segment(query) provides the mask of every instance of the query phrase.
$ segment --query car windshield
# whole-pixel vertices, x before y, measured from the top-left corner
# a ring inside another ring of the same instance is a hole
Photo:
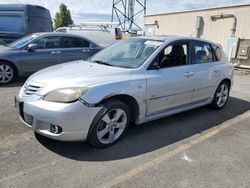
[[[94,62],[111,66],[121,67],[128,68],[137,68],[142,65],[147,58],[162,44],[162,41],[149,40],[143,39],[130,39],[126,40],[123,40],[116,43],[106,48],[98,53],[89,60],[92,62]]]
[[[35,35],[29,35],[27,36],[26,36],[10,44],[9,45],[10,48],[19,48],[23,47],[28,44],[36,38],[38,37]]]

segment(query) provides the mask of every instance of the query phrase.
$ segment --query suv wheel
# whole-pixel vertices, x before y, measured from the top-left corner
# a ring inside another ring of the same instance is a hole
[[[122,102],[118,100],[110,100],[106,102],[105,101],[104,105],[107,109],[105,113],[98,119],[91,130],[89,138],[89,142],[95,147],[98,148],[102,148],[110,146],[118,142],[122,137],[125,133],[128,127],[130,121],[130,117],[129,108]]]
[[[222,109],[226,104],[228,100],[229,96],[229,86],[228,82],[224,81],[222,82],[221,82],[217,89],[215,93],[214,98],[211,104],[211,106],[215,109]]]
[[[0,86],[1,84],[5,84],[9,83],[15,79],[16,74],[15,69],[11,64],[4,62],[0,62]]]

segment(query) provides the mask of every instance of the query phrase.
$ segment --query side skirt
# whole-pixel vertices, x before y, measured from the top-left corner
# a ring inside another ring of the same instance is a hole
[[[186,104],[185,104],[178,106],[167,109],[153,114],[149,116],[146,116],[144,121],[138,122],[138,124],[140,124],[151,121],[165,117],[182,112],[192,109],[200,107],[211,103],[211,98],[207,98],[205,99],[204,99],[197,101]]]

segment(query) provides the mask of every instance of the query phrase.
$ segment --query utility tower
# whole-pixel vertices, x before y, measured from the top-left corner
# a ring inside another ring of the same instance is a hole
[[[118,27],[122,27],[121,28],[123,32],[131,31],[131,29],[139,30],[143,30],[142,29],[137,22],[136,24],[136,19],[143,14],[145,15],[146,13],[146,0],[113,0],[112,11],[112,15],[111,22],[116,21],[118,21],[119,24]]]

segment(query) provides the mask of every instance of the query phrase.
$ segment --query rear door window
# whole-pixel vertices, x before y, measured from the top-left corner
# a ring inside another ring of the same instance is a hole
[[[88,47],[90,46],[90,42],[89,42],[86,40],[80,38],[72,37],[62,37],[62,48],[81,48]]]
[[[212,51],[211,46],[209,43],[199,41],[195,41],[193,46],[194,50],[194,62],[195,64],[206,63],[216,61],[216,59],[213,53],[213,49]]]

